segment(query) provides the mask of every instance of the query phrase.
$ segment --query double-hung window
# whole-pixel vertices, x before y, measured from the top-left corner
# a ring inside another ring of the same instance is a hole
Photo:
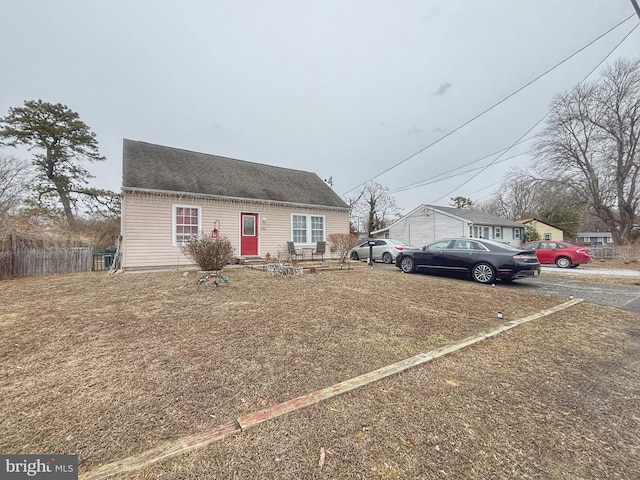
[[[292,229],[293,235],[292,235],[294,243],[306,243],[307,235],[307,216],[303,215],[293,215],[292,220]]]
[[[325,237],[325,220],[324,216],[293,214],[292,217],[292,239],[294,243],[314,243],[320,241],[324,241]]]
[[[184,245],[191,237],[198,236],[201,230],[201,208],[197,206],[173,205],[173,246],[179,246]]]
[[[311,242],[314,243],[324,240],[324,217],[320,216],[310,216],[311,224]]]

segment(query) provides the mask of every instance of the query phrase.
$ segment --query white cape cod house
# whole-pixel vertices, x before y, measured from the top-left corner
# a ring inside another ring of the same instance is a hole
[[[379,238],[393,238],[415,246],[422,246],[443,238],[466,237],[491,239],[519,247],[523,241],[525,225],[517,222],[475,210],[436,206],[423,204],[402,217],[387,228],[372,232],[372,236]]]
[[[296,248],[314,247],[318,241],[325,241],[330,233],[349,233],[349,208],[341,198],[315,173],[266,165],[125,139],[123,143],[123,170],[120,266],[121,270],[162,269],[192,266],[192,261],[183,254],[181,244],[193,235],[216,233],[229,239],[238,258],[287,256],[287,241],[293,241]]]

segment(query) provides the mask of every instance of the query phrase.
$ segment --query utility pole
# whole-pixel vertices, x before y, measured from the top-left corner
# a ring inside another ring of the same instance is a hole
[[[639,18],[640,18],[640,7],[637,2],[636,0],[631,0],[631,4],[632,3]]]

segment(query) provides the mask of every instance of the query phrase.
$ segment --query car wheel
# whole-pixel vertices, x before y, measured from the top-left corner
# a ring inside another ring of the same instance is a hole
[[[359,257],[357,252],[352,252],[351,255],[351,259],[356,261],[359,260]]]
[[[410,273],[414,272],[415,268],[415,264],[414,260],[410,257],[402,257],[400,263],[400,267],[402,271],[406,273]]]
[[[392,255],[388,252],[384,252],[382,256],[382,259],[385,264],[391,264],[393,260]]]
[[[561,256],[563,257],[558,257],[555,262],[558,268],[569,268],[571,265],[571,260],[567,257]]]
[[[479,283],[488,284],[495,282],[495,271],[493,267],[489,264],[485,263],[479,263],[473,267],[472,274],[473,280]]]

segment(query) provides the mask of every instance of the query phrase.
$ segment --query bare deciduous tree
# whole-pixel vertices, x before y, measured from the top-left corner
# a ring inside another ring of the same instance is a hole
[[[601,78],[593,82],[579,86],[564,96],[556,97],[552,112],[542,133],[538,136],[535,151],[539,158],[537,166],[542,176],[547,180],[567,187],[589,206],[590,211],[610,229],[615,243],[622,245],[631,240],[640,200],[638,185],[640,170],[640,151],[638,144],[640,137],[640,61],[619,60],[602,70]]]
[[[540,207],[539,203],[540,189],[535,179],[523,172],[511,172],[505,179],[497,193],[488,199],[476,203],[476,208],[485,212],[513,220],[517,220],[533,216],[533,212],[537,211]]]
[[[566,238],[573,239],[576,235],[579,227],[587,217],[585,202],[577,197],[575,193],[559,182],[539,179],[523,171],[513,171],[507,176],[500,189],[495,195],[479,203],[477,209],[513,220],[536,218],[562,229]]]
[[[11,156],[0,155],[0,217],[15,212],[22,201],[25,193],[29,188],[29,183],[32,177],[29,168],[28,163]]]
[[[348,201],[351,208],[351,220],[353,225],[357,225],[356,229],[361,230],[365,226],[367,234],[379,229],[386,227],[401,216],[401,210],[387,188],[375,182],[369,182],[354,197]]]

